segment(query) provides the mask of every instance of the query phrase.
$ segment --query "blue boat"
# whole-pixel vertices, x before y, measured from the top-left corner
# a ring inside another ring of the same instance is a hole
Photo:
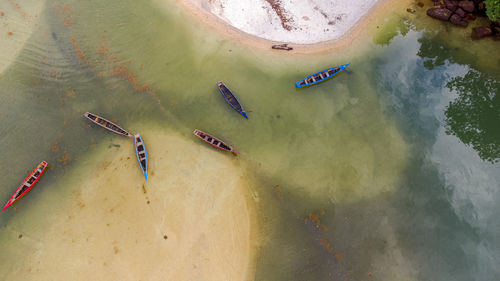
[[[217,85],[221,93],[225,99],[233,108],[234,109],[247,119],[248,119],[248,117],[242,106],[232,92],[220,81],[217,84]]]
[[[146,180],[147,180],[148,160],[147,152],[145,146],[141,137],[139,134],[134,134],[134,139],[136,155],[140,165],[140,167],[143,173]]]
[[[347,67],[350,63],[336,67],[327,69],[309,76],[295,83],[295,85],[297,88],[311,85],[316,84],[331,78]]]

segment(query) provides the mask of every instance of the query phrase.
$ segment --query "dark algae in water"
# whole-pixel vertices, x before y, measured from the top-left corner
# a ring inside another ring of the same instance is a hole
[[[445,111],[447,127],[447,132],[456,136],[465,144],[472,146],[477,152],[482,159],[493,162],[498,162],[500,159],[500,82],[487,74],[479,72],[475,70],[469,70],[464,76],[454,77],[447,84],[448,88],[457,92],[458,96],[455,100],[451,101]]]

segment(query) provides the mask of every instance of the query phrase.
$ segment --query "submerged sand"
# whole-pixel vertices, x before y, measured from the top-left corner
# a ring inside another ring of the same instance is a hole
[[[16,207],[23,210],[17,212],[0,236],[6,247],[1,255],[4,278],[11,280],[245,280],[253,274],[250,240],[256,238],[251,234],[254,229],[247,197],[249,185],[244,179],[244,173],[235,157],[215,150],[194,138],[190,139],[178,135],[161,133],[161,129],[142,132],[150,157],[150,174],[146,183],[140,172],[134,151],[132,140],[123,138],[118,147],[102,144],[89,159],[82,159],[74,171],[57,185],[48,187],[32,206],[20,204]],[[62,198],[53,190],[66,188],[73,190]],[[23,259],[7,259],[19,255],[22,250]],[[35,220],[30,228],[29,219]]]
[[[20,51],[25,47],[29,48],[33,46],[24,46],[32,34],[38,26],[39,22],[39,16],[45,6],[45,0],[28,0],[17,3],[17,1],[11,0],[5,0],[0,2],[0,70],[0,78],[2,77],[5,70],[17,57]]]

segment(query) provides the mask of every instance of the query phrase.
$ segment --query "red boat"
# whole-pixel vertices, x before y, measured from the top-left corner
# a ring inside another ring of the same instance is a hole
[[[31,190],[40,178],[44,171],[47,167],[48,163],[44,161],[42,161],[28,176],[19,186],[9,200],[2,210],[3,211],[9,207],[11,205],[22,197]]]
[[[222,141],[206,133],[199,130],[195,129],[193,133],[198,137],[207,143],[214,147],[225,151],[230,152],[236,155],[238,155],[238,151],[237,151]]]

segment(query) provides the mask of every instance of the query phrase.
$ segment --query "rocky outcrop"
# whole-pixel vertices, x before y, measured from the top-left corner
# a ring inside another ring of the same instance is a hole
[[[477,8],[478,12],[485,13],[486,9],[486,4],[484,2],[480,2],[479,4],[478,2]]]
[[[453,14],[450,18],[450,22],[456,25],[464,27],[467,27],[468,24],[469,23],[457,14]]]
[[[444,0],[443,4],[445,8],[446,8],[451,11],[454,12],[458,9],[458,2],[454,0]]]
[[[438,19],[444,21],[448,21],[450,18],[453,12],[445,8],[429,8],[431,9],[427,10],[427,15],[428,15],[436,19]]]
[[[427,15],[433,18],[443,21],[447,21],[457,26],[463,27],[467,27],[469,23],[469,20],[475,20],[477,16],[486,16],[485,11],[486,10],[484,0],[432,0],[434,7],[427,10]],[[493,36],[495,40],[500,40],[500,23],[495,22],[491,22],[490,26],[484,26],[473,28],[472,34],[472,38],[477,39]]]
[[[463,9],[463,10],[471,13],[475,11],[475,6],[474,2],[466,0],[458,2],[458,6]]]
[[[462,18],[465,18],[467,14],[463,9],[459,8],[457,8],[456,12],[455,10],[455,14],[456,14]]]
[[[473,28],[472,38],[475,39],[479,39],[493,35],[493,30],[491,27],[487,26],[483,26],[479,27]]]

